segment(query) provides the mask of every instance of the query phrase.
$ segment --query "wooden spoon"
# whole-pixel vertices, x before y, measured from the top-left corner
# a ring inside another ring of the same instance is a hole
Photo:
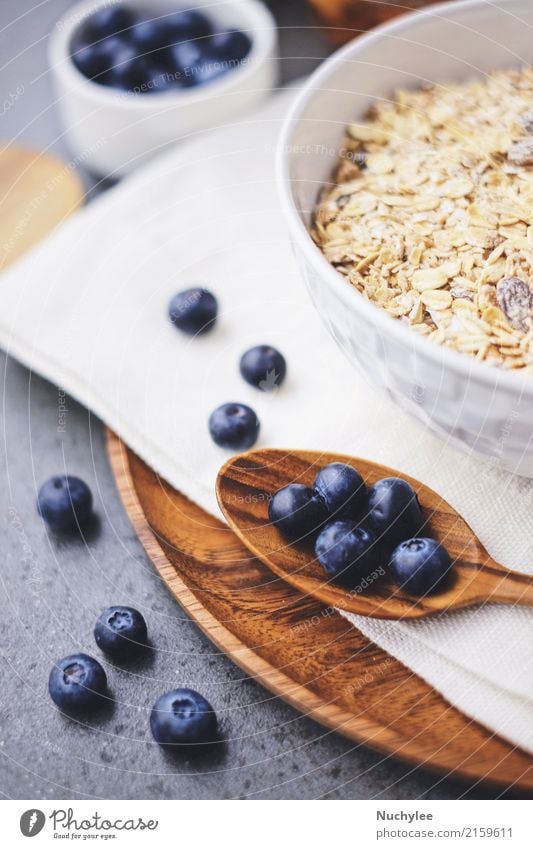
[[[303,593],[308,594],[330,605],[356,614],[385,619],[414,619],[484,603],[533,605],[533,578],[507,569],[493,560],[461,516],[433,490],[412,478],[387,467],[358,458],[320,452],[265,449],[249,452],[232,458],[220,470],[217,480],[217,498],[228,523],[248,548],[276,574]],[[343,462],[356,467],[369,487],[381,478],[396,476],[408,481],[416,492],[426,518],[423,535],[435,538],[445,546],[454,561],[454,566],[450,577],[442,591],[421,598],[412,596],[397,587],[383,570],[384,564],[376,562],[376,571],[367,578],[367,588],[352,590],[332,581],[315,558],[312,543],[291,545],[268,520],[268,504],[272,493],[293,481],[311,486],[318,470],[330,462]]]

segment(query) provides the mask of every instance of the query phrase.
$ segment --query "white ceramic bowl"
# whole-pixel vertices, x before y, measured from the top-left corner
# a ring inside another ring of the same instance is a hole
[[[308,227],[319,189],[331,176],[346,124],[363,115],[374,100],[391,95],[397,87],[417,87],[422,83],[465,79],[483,74],[492,69],[530,63],[532,56],[533,3],[529,0],[500,0],[498,4],[476,0],[430,6],[426,11],[406,15],[351,42],[328,59],[306,83],[286,121],[278,147],[278,177],[284,211],[297,256],[316,307],[339,346],[368,381],[437,432],[466,448],[492,457],[502,468],[533,477],[533,378],[498,369],[427,341],[363,297],[335,271],[309,237]]]
[[[98,84],[84,77],[75,66],[70,55],[72,37],[82,21],[98,8],[109,5],[110,0],[86,0],[74,6],[56,25],[49,41],[49,61],[54,79],[58,107],[67,142],[76,160],[100,175],[122,176],[173,143],[199,131],[210,129],[247,111],[266,97],[278,80],[277,37],[275,22],[263,3],[258,0],[130,0],[124,0],[124,6],[145,11],[154,17],[181,8],[201,8],[220,28],[241,28],[252,38],[252,49],[245,62],[214,81],[197,88],[161,93],[125,93]]]

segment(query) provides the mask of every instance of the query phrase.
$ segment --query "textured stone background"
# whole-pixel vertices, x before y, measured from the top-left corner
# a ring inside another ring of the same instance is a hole
[[[134,535],[117,494],[107,461],[102,424],[68,398],[65,433],[57,434],[60,397],[57,389],[1,355],[4,438],[1,449],[2,483],[0,487],[1,591],[0,653],[2,692],[0,699],[0,792],[7,798],[343,798],[455,798],[462,795],[483,796],[483,792],[415,770],[349,742],[302,717],[253,682],[208,642],[167,594]],[[0,14],[1,101],[22,84],[25,92],[1,118],[1,139],[53,150],[68,158],[56,119],[45,55],[47,37],[55,20],[71,5],[70,0],[2,0]],[[46,683],[52,661],[76,649],[98,654],[92,639],[93,622],[101,608],[116,601],[140,607],[147,619],[156,651],[139,666],[109,670],[118,700],[113,710],[89,727],[64,720],[48,699]],[[150,740],[147,712],[160,691],[184,684],[200,689],[212,701],[220,716],[226,742],[215,751],[189,762],[169,758]],[[86,543],[49,538],[34,509],[36,487],[45,477],[64,468],[86,479],[94,491],[100,523]],[[273,4],[280,23],[285,80],[305,73],[328,52],[329,47],[308,16],[303,0],[281,0]]]

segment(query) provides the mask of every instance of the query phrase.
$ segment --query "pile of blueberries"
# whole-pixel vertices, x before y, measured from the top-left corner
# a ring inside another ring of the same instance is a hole
[[[368,491],[360,472],[346,464],[334,462],[319,470],[312,488],[298,483],[292,483],[275,492],[269,504],[269,519],[291,543],[314,541],[316,558],[330,577],[348,587],[354,588],[375,569],[379,563],[388,562],[389,571],[396,583],[410,593],[420,596],[436,592],[443,588],[452,566],[450,555],[444,547],[432,538],[419,536],[425,522],[416,494],[408,482],[395,477],[378,480]]]
[[[125,6],[113,4],[97,10],[82,23],[74,35],[71,46],[72,60],[80,72],[88,78],[102,85],[135,93],[160,93],[200,86],[222,76],[246,60],[251,50],[252,42],[247,34],[237,29],[221,31],[215,27],[213,21],[200,11],[183,9],[163,16],[151,17],[148,12],[142,15]]]
[[[236,402],[230,402],[217,407],[210,416],[208,425],[212,439],[218,446],[235,451],[247,450],[254,445],[258,437],[260,426],[256,413],[247,405]],[[169,305],[169,318],[180,331],[191,336],[198,336],[211,330],[215,324],[218,312],[218,304],[214,295],[207,289],[196,287],[179,292],[174,296]],[[287,367],[285,359],[279,351],[270,345],[258,345],[246,351],[240,359],[240,372],[245,381],[254,387],[264,392],[273,391],[280,387],[286,377]]]
[[[185,747],[188,752],[195,746],[214,743],[217,739],[218,727],[216,714],[207,700],[196,691],[186,688],[179,688],[161,695],[153,705],[150,716],[151,733],[158,744],[168,747]],[[67,714],[73,716],[96,710],[111,700],[107,687],[106,674],[102,666],[95,658],[83,653],[74,653],[56,662],[49,675],[49,694],[56,705]],[[61,475],[52,477],[41,486],[37,499],[38,511],[51,529],[57,532],[69,532],[83,529],[91,520],[93,513],[92,493],[86,483],[74,476]],[[138,610],[126,606],[114,605],[102,611],[94,626],[94,637],[99,649],[115,661],[135,658],[148,649],[148,635],[146,621]]]

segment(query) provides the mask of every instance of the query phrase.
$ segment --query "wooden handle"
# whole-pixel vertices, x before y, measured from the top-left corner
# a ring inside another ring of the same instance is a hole
[[[479,570],[478,577],[476,581],[476,590],[479,591],[480,600],[488,603],[509,604],[516,604],[533,607],[533,576],[507,569],[494,561],[490,561]]]

